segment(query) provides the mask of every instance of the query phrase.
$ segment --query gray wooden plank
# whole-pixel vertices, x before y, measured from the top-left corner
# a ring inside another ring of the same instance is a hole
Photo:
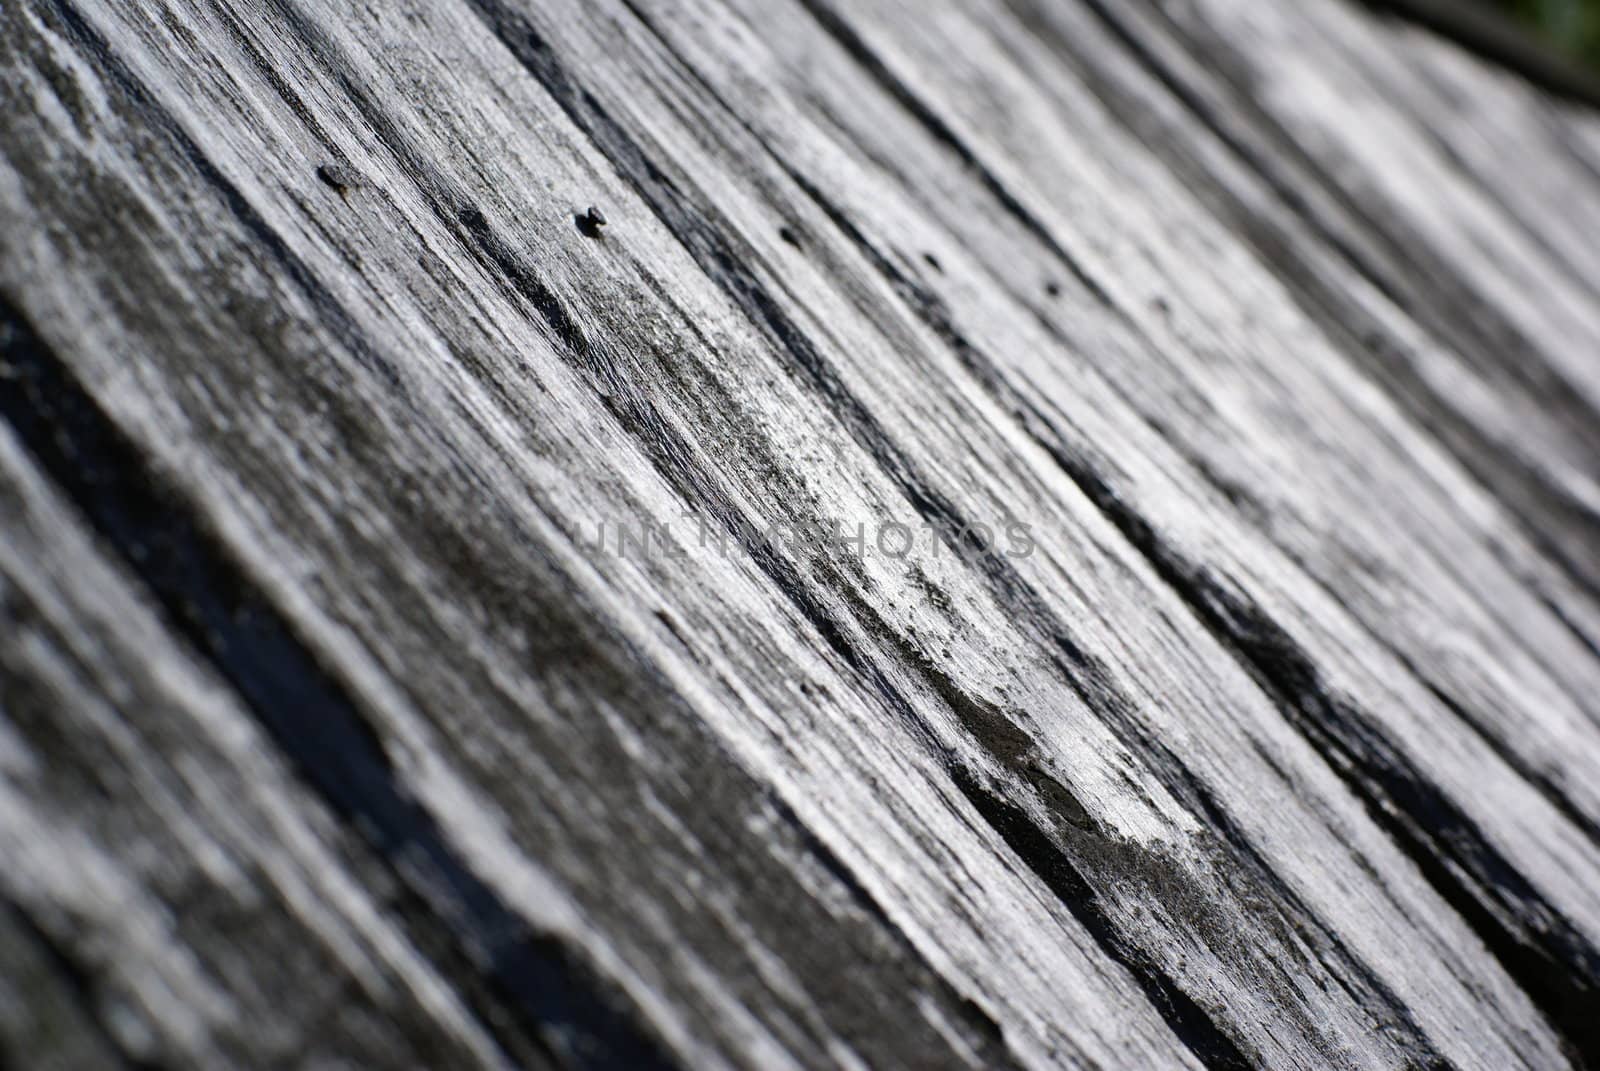
[[[0,441],[0,500],[7,538],[0,546],[0,583],[8,625],[0,650],[4,671],[4,790],[0,821],[10,994],[2,1033],[19,1066],[180,1065],[398,1065],[408,1063],[507,1065],[445,972],[418,944],[392,880],[324,806],[306,795],[232,690],[169,633],[156,608],[7,433]]]
[[[1548,212],[1552,189],[1592,214],[1597,188],[1581,157],[1592,125],[1429,40],[1385,37],[1371,17],[1329,2],[1273,12],[1214,0],[1169,12],[1097,5],[712,2],[455,0],[372,10],[310,0],[261,4],[28,0],[1,12],[0,291],[8,297],[1,403],[9,591],[5,715],[23,776],[7,784],[9,955],[134,999],[89,1009],[111,1050],[172,1064],[411,1061],[599,1066],[1560,1066],[1589,1058],[1600,963],[1600,656],[1593,535],[1593,254]],[[1492,146],[1551,161],[1549,187],[1525,189]],[[235,920],[221,931],[172,929],[194,902]],[[187,826],[195,777],[229,787]],[[832,526],[863,536],[814,547],[789,533]],[[230,882],[211,872],[218,843],[249,864]]]

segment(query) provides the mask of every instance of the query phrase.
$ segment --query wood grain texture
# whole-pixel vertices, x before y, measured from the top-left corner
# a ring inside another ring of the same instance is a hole
[[[0,1058],[24,1067],[1591,1067],[1600,1065],[1600,159],[1600,119],[1434,37],[1342,1],[1114,0],[439,0],[356,6],[331,0],[16,0],[0,8],[0,1018]]]

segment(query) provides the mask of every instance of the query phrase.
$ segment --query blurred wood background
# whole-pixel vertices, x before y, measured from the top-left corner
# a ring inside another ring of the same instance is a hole
[[[1600,1064],[1600,118],[1439,36],[1347,0],[391,0],[6,0],[0,12],[0,1060],[12,1067],[1557,1068]]]

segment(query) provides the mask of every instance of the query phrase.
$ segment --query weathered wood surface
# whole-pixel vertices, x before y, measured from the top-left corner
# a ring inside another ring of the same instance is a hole
[[[18,1067],[1566,1067],[1600,1062],[1600,119],[1429,35],[1336,0],[940,0],[394,0],[6,0],[0,34],[0,1053]],[[796,539],[789,527],[837,526],[833,543]]]

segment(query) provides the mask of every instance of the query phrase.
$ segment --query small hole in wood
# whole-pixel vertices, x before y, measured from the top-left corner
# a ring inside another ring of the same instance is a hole
[[[590,206],[583,212],[576,215],[575,220],[578,230],[585,236],[591,238],[600,238],[602,229],[608,225],[608,220],[602,211],[594,206]]]
[[[337,163],[325,163],[317,168],[316,175],[325,184],[343,196],[352,190],[360,187],[362,183],[359,175],[350,167]]]

